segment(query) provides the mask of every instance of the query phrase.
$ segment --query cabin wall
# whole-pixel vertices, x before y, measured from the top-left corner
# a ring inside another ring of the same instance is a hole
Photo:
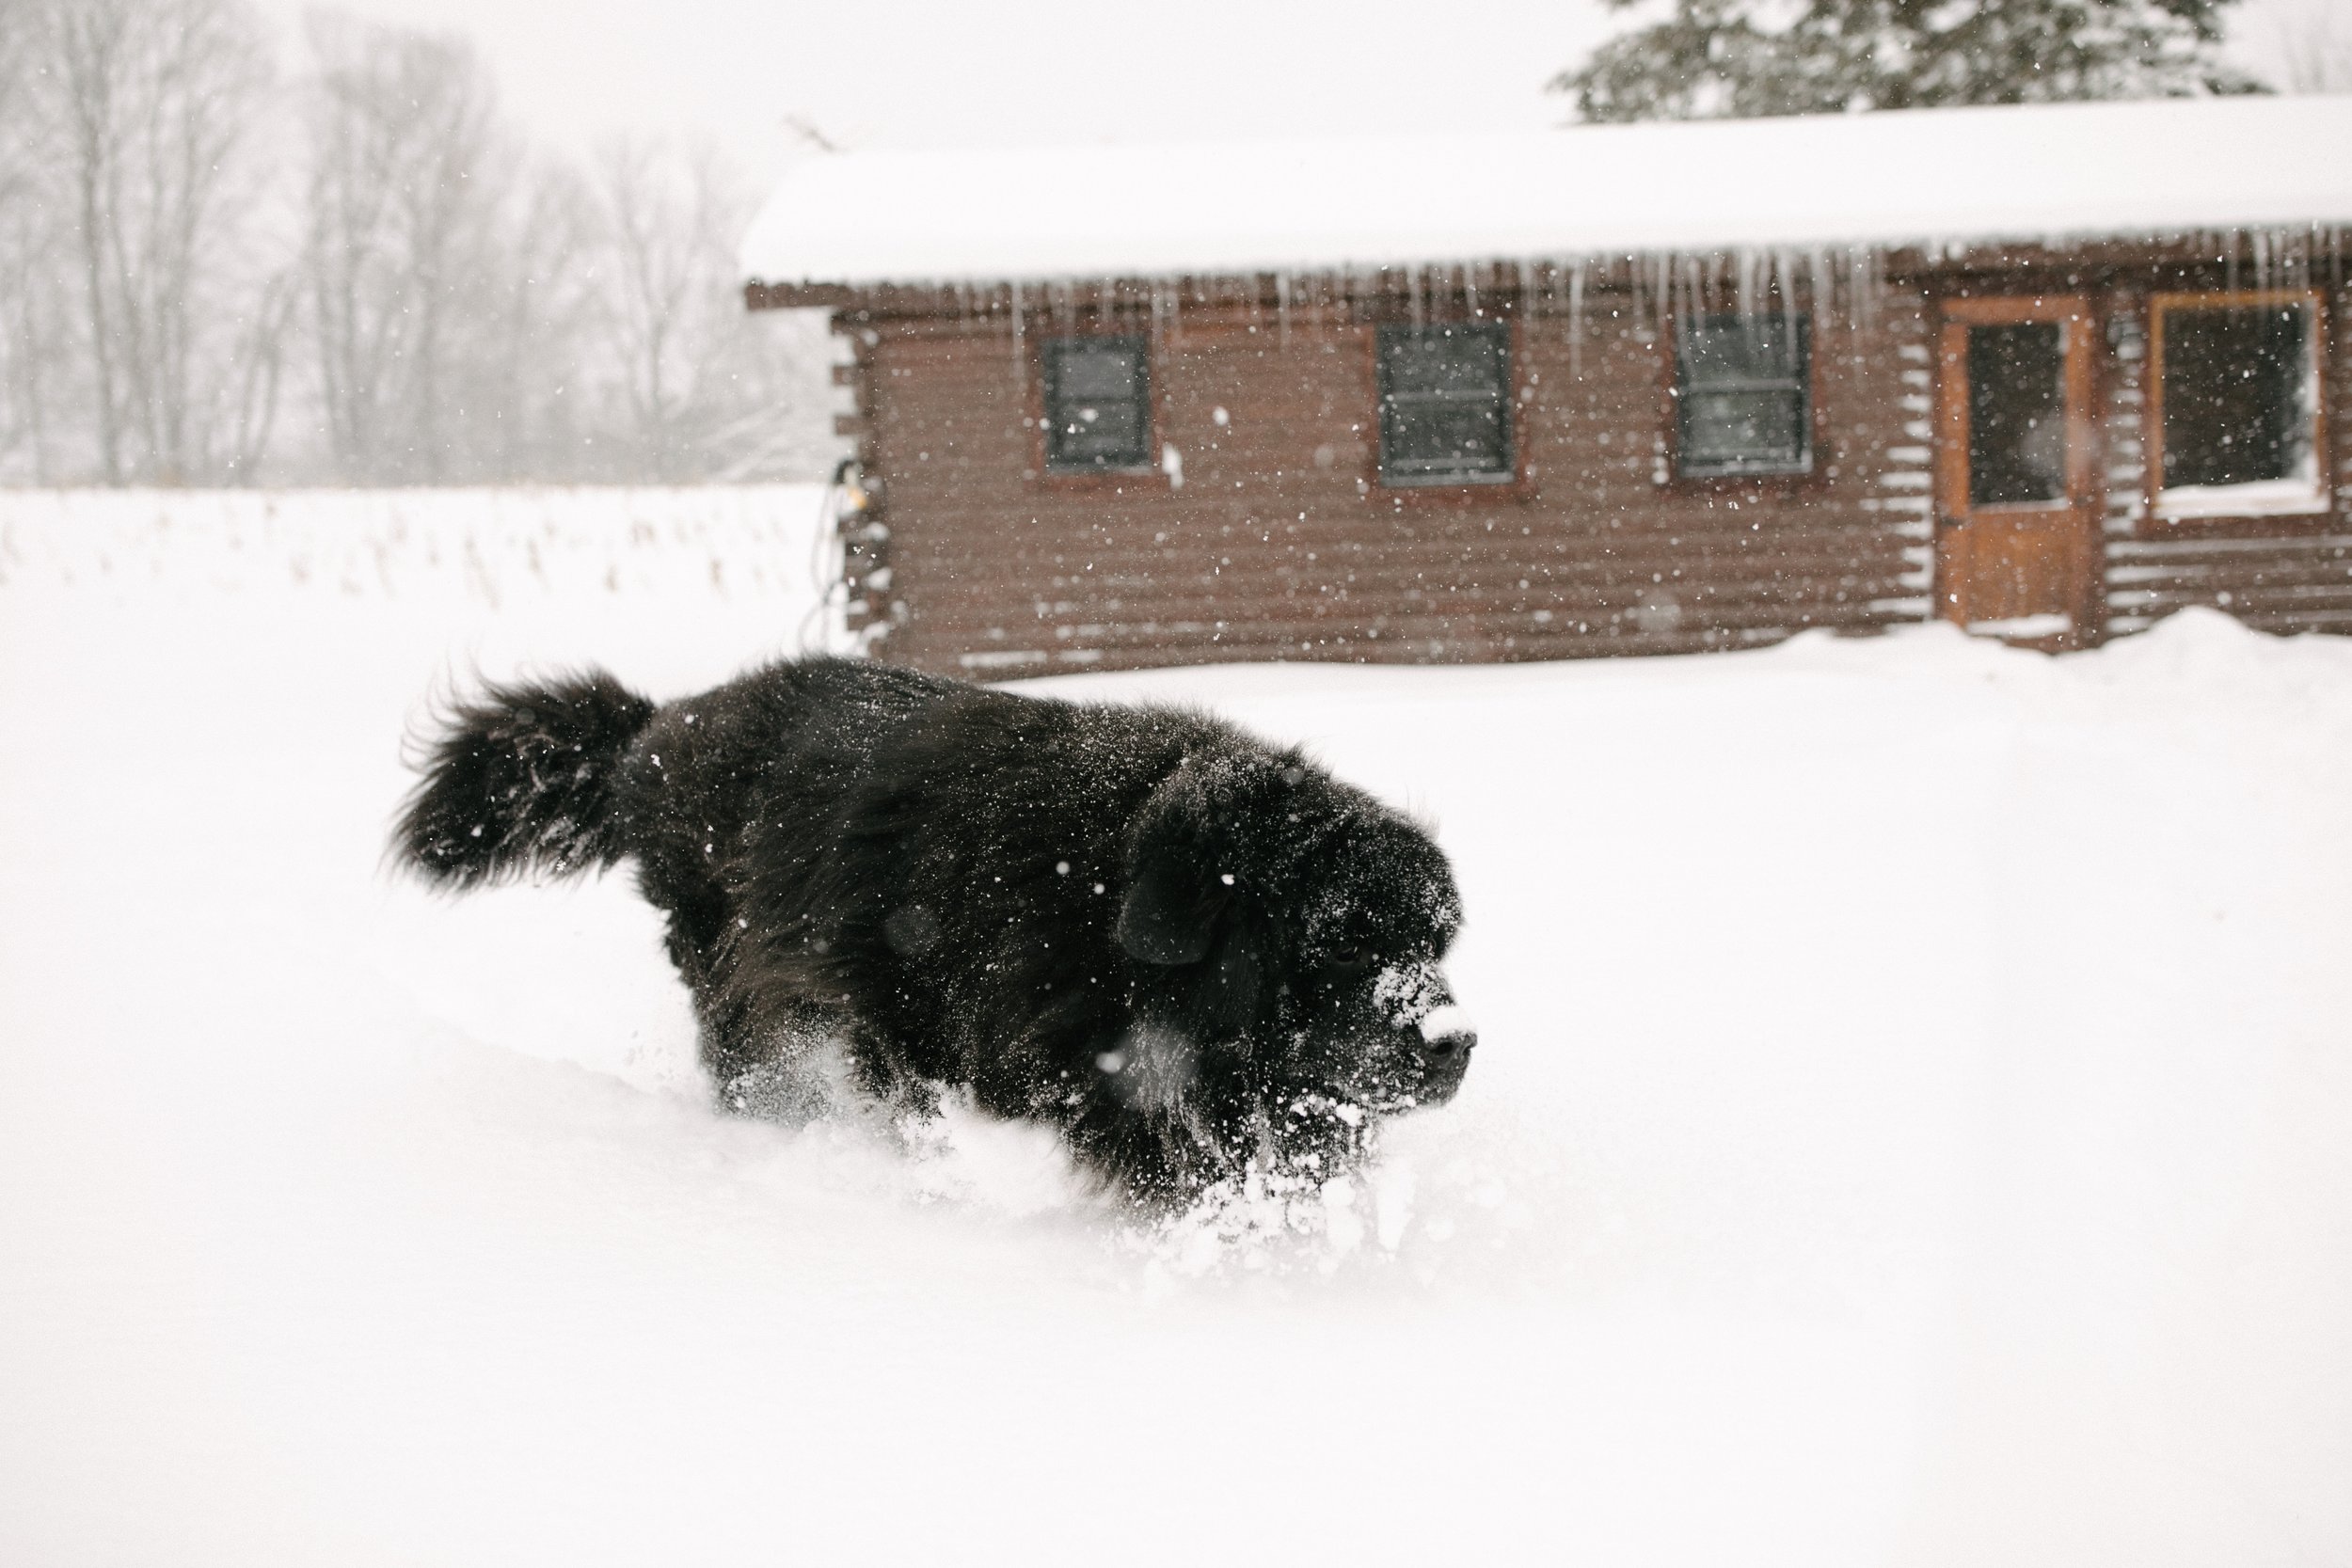
[[[2108,450],[2105,562],[2106,633],[2137,631],[2185,607],[2218,608],[2261,629],[2280,632],[2352,630],[2352,359],[2342,340],[2352,293],[2338,289],[2329,297],[2322,377],[2327,449],[2322,454],[2335,492],[2331,514],[2201,522],[2159,521],[2149,515],[2147,456],[2143,427],[2148,388],[2147,289],[2131,286],[2109,295],[2106,312],[2110,362],[2106,428]]]
[[[1377,482],[1373,318],[1342,306],[1278,311],[1244,304],[1104,321],[1104,329],[1153,333],[1154,447],[1173,447],[1183,473],[1066,478],[1042,474],[1036,341],[1057,326],[1041,311],[1017,341],[998,319],[904,318],[846,324],[858,351],[864,451],[885,483],[887,543],[852,564],[890,659],[964,675],[1247,659],[1487,660],[1739,648],[1820,626],[1859,631],[1928,615],[1931,563],[1929,313],[1922,295],[1895,287],[1873,297],[1866,322],[1822,312],[1814,323],[1816,468],[1806,479],[1683,483],[1670,476],[1670,345],[1631,294],[1597,293],[1580,311],[1514,317],[1518,484],[1391,490]]]
[[[1941,293],[2091,292],[2095,301],[2102,516],[2095,600],[2077,641],[2136,631],[2187,605],[2214,606],[2273,632],[2352,628],[2352,358],[2343,341],[2352,293],[2329,293],[2322,372],[2334,508],[2325,515],[2185,521],[2153,518],[2147,501],[2148,297],[2155,288],[2225,288],[2225,271],[2109,262],[2095,279],[2047,267],[2001,277],[1921,272],[1814,310],[1815,472],[1802,479],[1685,483],[1671,475],[1671,344],[1651,298],[1622,289],[1595,290],[1581,309],[1513,313],[1519,483],[1504,486],[1393,489],[1379,483],[1373,333],[1397,305],[1328,300],[1279,311],[1257,298],[1170,309],[1033,309],[1016,335],[1005,312],[843,318],[856,351],[863,454],[886,483],[885,542],[852,549],[852,582],[884,657],[950,673],[980,675],[1241,659],[1496,660],[1741,648],[1820,626],[1860,632],[1933,613],[1934,338]],[[1067,478],[1042,473],[1039,341],[1073,328],[1151,335],[1155,448],[1174,448],[1182,472]]]

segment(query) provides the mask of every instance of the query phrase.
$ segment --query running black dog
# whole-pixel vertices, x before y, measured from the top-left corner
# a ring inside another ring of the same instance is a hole
[[[760,1074],[814,1037],[838,1037],[866,1088],[919,1102],[944,1085],[965,1085],[987,1111],[1056,1124],[1081,1156],[1143,1199],[1176,1198],[1257,1164],[1311,1179],[1360,1155],[1379,1117],[1454,1095],[1473,1048],[1438,967],[1461,918],[1448,861],[1419,827],[1301,757],[1196,712],[1024,697],[872,663],[816,658],[770,666],[698,697],[657,707],[602,673],[489,689],[446,715],[398,826],[398,851],[428,879],[462,889],[533,872],[565,875],[634,858],[642,893],[668,916],[668,951],[694,996],[707,1065],[726,1102],[743,1109]]]

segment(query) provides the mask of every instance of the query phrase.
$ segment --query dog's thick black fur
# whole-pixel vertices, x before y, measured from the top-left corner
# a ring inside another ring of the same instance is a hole
[[[1377,1117],[1454,1093],[1472,1050],[1438,967],[1461,916],[1448,861],[1419,827],[1303,758],[1189,710],[1039,700],[866,662],[817,658],[771,665],[699,697],[658,707],[601,673],[489,689],[448,714],[398,827],[398,850],[429,879],[457,887],[635,861],[643,894],[668,915],[668,950],[694,996],[707,1066],[730,1103],[798,1041],[837,1036],[866,1088],[919,1101],[941,1085],[965,1085],[988,1111],[1056,1124],[1081,1156],[1140,1197],[1177,1197],[1258,1164],[1313,1178],[1359,1154]]]

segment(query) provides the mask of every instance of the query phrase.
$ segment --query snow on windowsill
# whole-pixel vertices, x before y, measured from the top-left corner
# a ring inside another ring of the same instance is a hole
[[[2222,517],[2320,515],[2330,511],[2330,497],[2312,478],[2296,478],[2222,485],[2181,486],[2159,491],[2153,506],[2154,515],[2161,520],[2199,519]]]

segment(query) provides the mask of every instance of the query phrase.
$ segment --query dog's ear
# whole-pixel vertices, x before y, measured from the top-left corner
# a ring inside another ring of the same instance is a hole
[[[1214,861],[1215,826],[1210,800],[1198,770],[1186,763],[1153,791],[1132,832],[1127,857],[1127,885],[1114,934],[1121,948],[1138,960],[1161,966],[1191,965],[1206,956],[1231,884],[1220,878]]]
[[[1120,912],[1115,934],[1120,944],[1131,957],[1154,965],[1174,966],[1196,963],[1206,955],[1221,901],[1209,893],[1192,867],[1178,863],[1174,856],[1153,856],[1131,882]]]

